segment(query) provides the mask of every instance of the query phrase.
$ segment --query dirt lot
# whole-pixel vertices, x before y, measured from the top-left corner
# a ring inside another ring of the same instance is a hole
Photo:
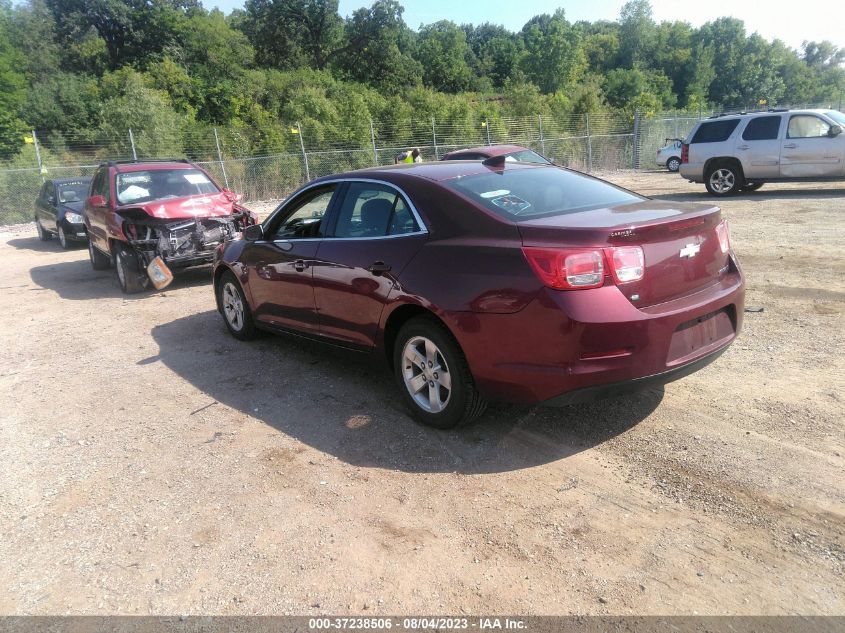
[[[743,336],[717,362],[683,381],[623,399],[561,409],[493,406],[478,423],[454,433],[422,429],[405,415],[387,373],[379,364],[298,340],[271,337],[247,345],[230,338],[214,308],[207,269],[188,271],[165,291],[123,299],[111,274],[91,271],[85,249],[62,252],[55,243],[39,243],[32,228],[2,234],[4,306],[0,337],[4,360],[0,377],[0,614],[324,614],[329,613],[692,614],[845,614],[845,329],[842,324],[845,295],[845,189],[832,185],[780,186],[722,202],[748,282],[747,304],[765,311],[746,314]],[[704,201],[703,188],[666,173],[609,175],[615,181],[658,198]]]

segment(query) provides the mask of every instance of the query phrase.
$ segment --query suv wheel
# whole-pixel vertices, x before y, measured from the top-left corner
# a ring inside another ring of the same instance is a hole
[[[89,258],[91,265],[94,270],[107,270],[112,265],[109,257],[99,251],[94,245],[90,237],[88,242]]]
[[[670,172],[677,172],[679,169],[681,163],[679,158],[673,157],[668,160],[666,164],[667,168]]]
[[[707,191],[714,196],[726,196],[738,193],[742,188],[744,184],[744,179],[741,172],[736,165],[730,162],[721,162],[713,165],[710,169],[706,177],[705,183]]]
[[[441,429],[451,428],[471,421],[484,411],[486,404],[477,391],[465,358],[457,343],[448,331],[434,320],[424,317],[417,317],[407,322],[400,330],[395,341],[393,359],[394,372],[404,399],[415,417],[424,424]]]
[[[259,333],[254,324],[249,306],[239,282],[232,272],[226,271],[220,278],[216,288],[218,305],[228,330],[236,338],[240,340],[250,340],[256,338]]]
[[[137,255],[133,252],[123,245],[117,245],[115,252],[115,269],[117,278],[122,291],[126,294],[133,294],[143,291],[146,285],[144,277],[141,276]]]
[[[52,234],[44,229],[41,224],[39,219],[35,219],[37,234],[40,241],[50,241],[52,238]]]

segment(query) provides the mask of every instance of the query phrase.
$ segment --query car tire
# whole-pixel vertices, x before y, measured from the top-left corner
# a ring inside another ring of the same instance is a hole
[[[71,247],[70,243],[62,226],[60,224],[57,229],[57,234],[59,243],[62,249],[67,250]]]
[[[403,398],[415,418],[425,425],[440,429],[449,429],[469,422],[478,417],[486,407],[486,402],[478,392],[465,357],[458,344],[448,330],[433,318],[417,317],[410,320],[401,327],[395,341],[393,355],[393,370]]]
[[[743,191],[751,191],[751,192],[759,190],[764,184],[765,183],[746,183],[743,187]]]
[[[101,252],[94,246],[93,242],[89,236],[88,246],[89,254],[89,258],[91,265],[94,270],[107,270],[111,265],[111,261],[109,257]]]
[[[666,164],[668,171],[673,172],[678,172],[680,167],[681,163],[680,159],[676,157],[673,157],[668,160]]]
[[[36,225],[36,229],[39,240],[44,242],[52,240],[52,234],[43,228],[39,220],[37,218],[35,221]]]
[[[255,339],[260,335],[260,331],[256,328],[249,305],[240,283],[232,272],[226,271],[221,277],[217,284],[216,292],[218,305],[225,324],[231,335],[238,339],[243,341]]]
[[[146,275],[142,275],[137,257],[137,255],[124,245],[118,244],[115,250],[115,271],[117,279],[121,289],[124,294],[135,294],[143,291],[146,287]]]
[[[724,197],[737,194],[744,187],[744,178],[741,169],[733,161],[723,161],[715,163],[708,171],[705,180],[705,185],[708,192],[712,195],[719,197]]]

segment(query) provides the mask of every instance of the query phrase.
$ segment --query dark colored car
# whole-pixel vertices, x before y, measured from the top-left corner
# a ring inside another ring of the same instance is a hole
[[[483,146],[452,151],[444,155],[440,160],[483,160],[499,156],[505,156],[508,162],[523,162],[543,164],[552,164],[549,160],[537,153],[527,148],[516,145],[493,145],[489,146]]]
[[[99,270],[114,266],[121,289],[127,294],[144,290],[151,280],[158,289],[165,286],[172,277],[170,269],[211,263],[216,247],[225,240],[234,238],[247,226],[254,224],[258,219],[252,212],[238,204],[238,196],[219,186],[209,174],[200,167],[186,160],[111,162],[99,166],[93,178],[90,194],[84,205],[84,224],[89,237],[89,256],[93,268]]]
[[[82,213],[84,201],[88,193],[91,178],[84,177],[72,179],[57,179],[47,180],[42,186],[35,204],[35,222],[38,235],[41,241],[50,241],[55,234],[62,248],[68,249],[73,241],[84,241],[88,238],[83,225]]]
[[[261,224],[247,229],[243,238],[219,246],[215,259],[214,282],[217,304],[230,333],[246,340],[261,330],[290,331],[354,349],[386,354],[406,402],[419,420],[442,429],[473,418],[483,410],[486,400],[564,404],[672,381],[699,369],[720,355],[740,332],[744,303],[744,278],[730,245],[727,224],[716,206],[654,201],[587,175],[554,166],[507,162],[495,159],[482,162],[441,162],[370,169],[317,179],[295,193]]]

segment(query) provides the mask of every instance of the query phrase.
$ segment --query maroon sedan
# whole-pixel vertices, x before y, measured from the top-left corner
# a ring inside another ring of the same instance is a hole
[[[516,145],[490,145],[457,150],[447,153],[440,160],[483,160],[504,155],[506,161],[511,162],[523,162],[543,164],[552,164],[549,160],[534,151],[524,147]]]
[[[214,285],[218,307],[230,332],[239,339],[252,338],[258,330],[287,331],[348,347],[387,355],[403,397],[419,420],[439,428],[450,427],[478,416],[488,400],[565,404],[672,381],[703,367],[724,351],[739,333],[743,311],[744,281],[719,209],[714,206],[657,202],[580,173],[558,167],[490,160],[483,162],[441,162],[370,169],[317,179],[289,198],[261,224],[245,229],[244,239],[226,242],[215,253]]]

